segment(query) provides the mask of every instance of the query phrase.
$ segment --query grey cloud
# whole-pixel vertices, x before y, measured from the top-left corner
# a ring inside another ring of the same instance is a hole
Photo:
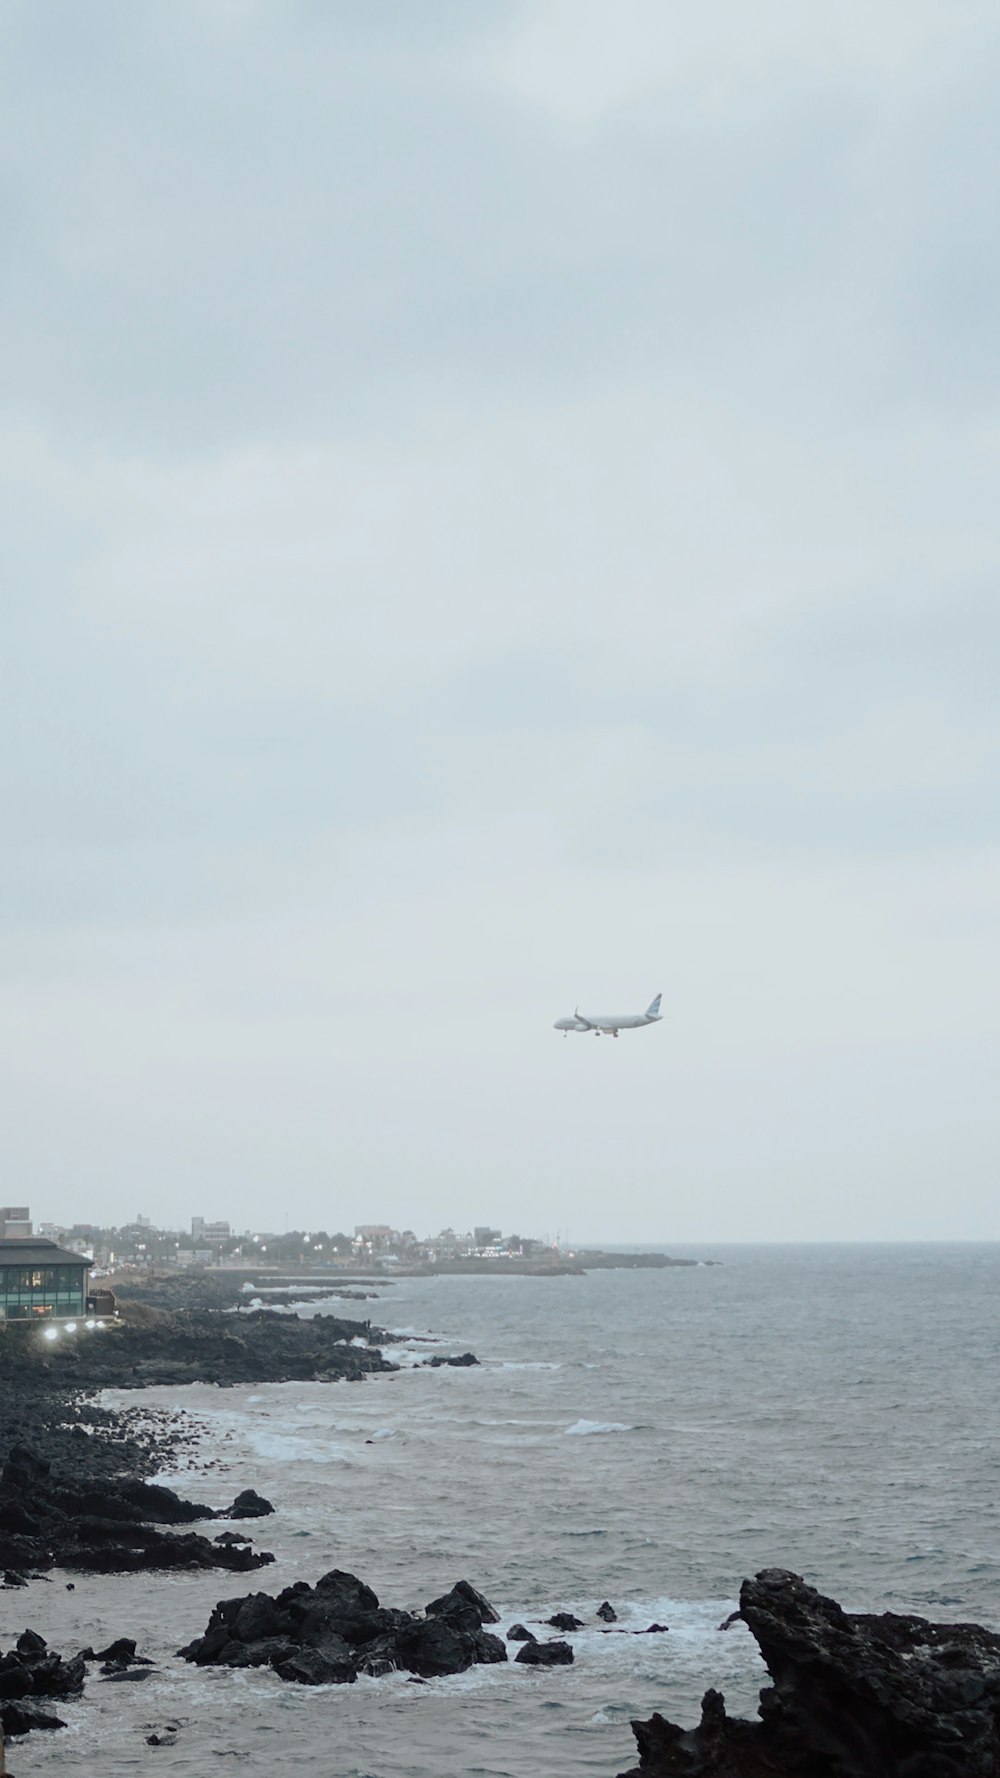
[[[418,9],[422,23],[404,30],[376,8],[264,9],[87,8],[19,5],[10,10],[5,98],[9,275],[1,318],[12,351],[7,397],[24,414],[143,448],[208,446],[245,433],[339,433],[433,401],[443,385],[481,407],[500,387],[563,390],[626,376],[673,388],[751,389],[759,403],[796,400],[805,382],[817,413],[892,378],[892,314],[901,312],[913,336],[906,360],[914,377],[916,341],[940,322],[940,296],[920,318],[907,252],[947,255],[961,283],[983,253],[979,204],[950,205],[945,179],[903,244],[891,224],[930,100],[919,88],[881,119],[869,84],[842,71],[794,91],[776,82],[729,102],[720,116],[678,95],[646,98],[580,129],[524,105],[491,76],[492,49],[522,16],[503,5],[460,17],[452,7]],[[876,362],[867,343],[872,295],[886,309]]]
[[[995,1160],[983,1107],[998,954],[992,661],[996,648],[993,162],[997,45],[988,9],[929,0],[746,9],[728,0],[670,20],[657,0],[605,6],[207,1],[197,8],[16,0],[1,14],[4,399],[0,428],[4,570],[0,1053],[12,1084],[7,1154],[43,1215],[133,1214],[141,1176],[153,1215],[186,1217],[199,1203],[259,1221],[287,1180],[307,1221],[363,1214],[451,1222],[468,1211],[470,1153],[485,1201],[606,1239],[610,1184],[626,1236],[996,1232]],[[645,1047],[553,1045],[551,1019],[578,999],[614,1002],[664,988],[670,1015]],[[677,1220],[621,1181],[622,1131],[692,1192]],[[914,1203],[913,1181],[930,1202],[953,1155],[962,1174],[938,1218]]]

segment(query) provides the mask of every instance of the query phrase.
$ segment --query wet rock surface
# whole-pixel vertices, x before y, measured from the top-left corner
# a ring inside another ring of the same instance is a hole
[[[55,1567],[96,1572],[125,1572],[141,1569],[222,1567],[243,1573],[273,1561],[271,1554],[253,1552],[248,1539],[213,1541],[197,1533],[169,1531],[160,1527],[186,1525],[196,1521],[242,1516],[239,1498],[231,1508],[214,1509],[186,1501],[172,1490],[131,1476],[89,1476],[74,1464],[58,1465],[21,1444],[12,1445],[0,1473],[0,1565],[23,1580],[26,1571],[45,1572]],[[273,1510],[260,1496],[254,1496],[256,1514]]]
[[[555,1639],[542,1643],[533,1639],[523,1645],[515,1658],[517,1663],[535,1666],[549,1666],[573,1664],[574,1654],[571,1647],[565,1640]]]
[[[19,1737],[34,1729],[59,1729],[66,1723],[48,1707],[52,1700],[76,1699],[82,1693],[88,1664],[100,1663],[101,1682],[145,1679],[154,1671],[153,1663],[137,1654],[134,1639],[119,1638],[99,1653],[88,1647],[69,1659],[50,1650],[43,1636],[28,1628],[17,1639],[15,1647],[0,1656],[0,1718],[5,1738]]]
[[[296,1381],[360,1380],[371,1373],[398,1369],[383,1358],[377,1343],[384,1333],[366,1323],[320,1314],[305,1319],[264,1309],[231,1313],[201,1309],[166,1310],[122,1300],[120,1324],[45,1340],[37,1326],[7,1326],[0,1347],[0,1382],[22,1383],[31,1378],[39,1387],[134,1388],[157,1384],[213,1383],[232,1384]]]
[[[313,1586],[298,1581],[274,1597],[259,1592],[218,1602],[204,1634],[179,1651],[182,1658],[200,1665],[243,1667],[270,1666],[282,1679],[305,1685],[352,1683],[362,1673],[376,1677],[395,1671],[404,1671],[423,1679],[461,1672],[476,1664],[507,1661],[506,1644],[483,1627],[499,1619],[492,1605],[466,1581],[460,1581],[446,1594],[431,1602],[422,1614],[382,1606],[373,1590],[351,1573],[333,1569]]]
[[[396,1370],[369,1341],[380,1333],[368,1324],[324,1315],[305,1320],[263,1311],[235,1314],[197,1308],[170,1311],[122,1300],[122,1325],[45,1339],[37,1326],[6,1325],[0,1346],[0,1563],[5,1591],[55,1567],[120,1573],[143,1568],[222,1568],[246,1573],[273,1558],[253,1551],[247,1536],[209,1539],[193,1531],[163,1531],[213,1517],[247,1519],[265,1516],[272,1508],[253,1488],[244,1489],[232,1506],[217,1511],[195,1506],[144,1478],[176,1461],[198,1443],[198,1422],[170,1413],[105,1409],[91,1398],[102,1387],[137,1389],[152,1384],[362,1380],[371,1373]]]
[[[710,1689],[704,1696],[700,1726],[688,1732],[658,1715],[633,1725],[641,1761],[625,1778],[893,1778],[995,1778],[1000,1772],[1000,1635],[970,1624],[937,1624],[916,1616],[850,1614],[789,1571],[769,1568],[743,1584],[739,1612],[757,1640],[773,1684],[762,1690],[757,1723],[727,1717],[722,1694]]]

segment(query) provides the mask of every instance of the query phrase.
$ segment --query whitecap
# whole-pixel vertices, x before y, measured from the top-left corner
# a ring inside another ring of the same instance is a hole
[[[633,1427],[624,1423],[602,1422],[581,1418],[572,1425],[565,1429],[565,1434],[583,1436],[598,1434],[618,1433],[632,1431]]]
[[[258,1457],[283,1465],[290,1462],[335,1463],[345,1465],[350,1465],[350,1455],[344,1447],[328,1441],[306,1439],[288,1432],[251,1432],[248,1443]]]
[[[550,1371],[562,1369],[561,1363],[548,1361],[505,1361],[498,1367],[505,1371],[537,1371],[541,1370]]]

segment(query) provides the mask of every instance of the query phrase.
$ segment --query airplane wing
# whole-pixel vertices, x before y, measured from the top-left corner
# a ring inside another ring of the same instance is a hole
[[[587,1019],[579,1013],[578,1007],[574,1013],[575,1019],[588,1030],[595,1030],[599,1027],[595,1024]]]

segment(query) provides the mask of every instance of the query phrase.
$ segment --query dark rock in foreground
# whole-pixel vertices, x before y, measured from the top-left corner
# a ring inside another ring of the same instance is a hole
[[[34,1631],[25,1630],[18,1639],[15,1647],[0,1657],[0,1718],[5,1736],[23,1735],[33,1728],[58,1728],[64,1726],[62,1720],[43,1707],[38,1701],[77,1696],[82,1691],[85,1677],[85,1662],[82,1654],[69,1661],[49,1651],[44,1638]]]
[[[538,1666],[564,1665],[573,1663],[574,1655],[571,1646],[563,1640],[553,1640],[542,1644],[533,1640],[523,1645],[515,1658],[517,1663]]]
[[[269,1666],[286,1681],[309,1685],[352,1683],[361,1672],[375,1677],[401,1670],[425,1679],[461,1672],[476,1664],[507,1661],[506,1645],[482,1627],[498,1619],[492,1605],[467,1582],[461,1580],[449,1593],[431,1602],[423,1615],[381,1606],[374,1591],[349,1572],[333,1570],[312,1586],[298,1581],[274,1597],[261,1592],[217,1603],[205,1634],[178,1652],[195,1664],[243,1667]]]
[[[849,1614],[787,1570],[767,1568],[741,1588],[740,1614],[757,1640],[773,1684],[761,1691],[758,1723],[728,1718],[722,1695],[712,1689],[704,1695],[700,1726],[687,1732],[656,1714],[647,1722],[633,1722],[641,1763],[624,1778],[995,1778],[1000,1772],[1000,1636],[972,1624],[935,1624],[916,1616]]]
[[[247,1488],[237,1495],[233,1505],[227,1513],[214,1515],[227,1517],[231,1519],[244,1519],[271,1515],[274,1511],[274,1506],[252,1488]]]
[[[446,1616],[454,1620],[473,1613],[477,1626],[500,1621],[498,1612],[468,1581],[460,1580],[448,1593],[427,1604],[425,1614]]]
[[[19,1636],[15,1647],[0,1657],[0,1707],[4,1713],[5,1733],[20,1732],[7,1726],[7,1702],[43,1698],[50,1699],[74,1696],[82,1691],[85,1675],[85,1660],[79,1655],[69,1661],[49,1651],[44,1638],[29,1629]]]
[[[249,1509],[244,1495],[222,1512],[184,1500],[168,1488],[129,1477],[103,1478],[98,1485],[35,1454],[22,1445],[13,1445],[0,1475],[0,1565],[15,1570],[47,1571],[54,1567],[97,1572],[126,1572],[135,1570],[220,1567],[246,1573],[274,1560],[270,1553],[254,1553],[242,1538],[238,1544],[218,1543],[192,1532],[178,1534],[158,1529],[164,1525],[182,1525],[201,1520],[260,1514],[274,1510],[256,1494]]]
[[[135,1640],[120,1637],[99,1653],[88,1647],[68,1661],[50,1651],[44,1637],[28,1628],[18,1638],[15,1648],[0,1657],[0,1719],[5,1737],[21,1736],[33,1729],[57,1729],[65,1726],[63,1720],[46,1709],[39,1700],[74,1698],[82,1693],[88,1663],[101,1662],[102,1682],[148,1679],[153,1670],[153,1663],[137,1654]]]
[[[42,1708],[28,1699],[6,1701],[0,1703],[0,1719],[5,1739],[22,1736],[34,1729],[55,1730],[66,1726],[64,1720]]]

